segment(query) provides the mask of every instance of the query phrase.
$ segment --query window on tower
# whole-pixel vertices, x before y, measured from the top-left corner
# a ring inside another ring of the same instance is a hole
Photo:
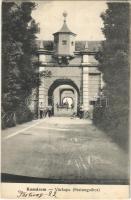
[[[54,38],[54,43],[58,43],[59,42],[59,38],[57,37]]]
[[[71,43],[73,47],[74,43],[74,42],[72,41]]]
[[[67,43],[67,41],[66,40],[62,40],[62,45],[66,45]]]

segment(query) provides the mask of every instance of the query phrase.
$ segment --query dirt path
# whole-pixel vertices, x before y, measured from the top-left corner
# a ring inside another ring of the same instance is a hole
[[[44,119],[29,123],[5,130],[2,133],[2,173],[7,174],[25,176],[42,178],[73,180],[83,180],[91,182],[87,180],[126,180],[128,177],[128,173],[127,162],[128,158],[125,152],[108,138],[106,134],[97,129],[91,123],[91,121],[76,119],[72,119],[65,117],[54,117],[50,119]]]

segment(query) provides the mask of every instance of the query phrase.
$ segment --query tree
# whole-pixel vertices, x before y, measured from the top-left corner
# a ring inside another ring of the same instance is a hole
[[[35,35],[38,30],[38,26],[32,18],[31,13],[34,8],[35,8],[35,4],[31,2],[16,3],[12,2],[3,2],[2,5],[2,106],[3,112],[14,112],[15,114],[23,112],[23,106],[29,112],[30,112],[25,102],[31,94],[33,89],[37,87],[39,83],[38,77],[38,63],[35,59],[35,54],[37,47],[35,39],[37,39]]]
[[[106,39],[103,44],[102,50],[97,57],[100,63],[100,70],[103,74],[103,78],[105,83],[104,93],[109,99],[109,107],[98,111],[102,112],[98,121],[98,125],[103,128],[111,135],[113,139],[124,147],[127,147],[128,139],[128,126],[129,122],[128,118],[129,114],[129,3],[107,3],[108,9],[101,16],[103,20],[104,24],[103,32]],[[97,112],[97,109],[94,111]]]

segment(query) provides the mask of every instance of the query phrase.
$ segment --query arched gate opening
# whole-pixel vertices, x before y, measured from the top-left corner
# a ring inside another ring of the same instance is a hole
[[[52,105],[53,109],[53,114],[56,115],[70,115],[74,112],[78,113],[77,112],[80,99],[80,94],[79,89],[75,83],[72,80],[68,79],[56,79],[51,85],[48,91],[48,105]],[[69,104],[71,104],[70,101],[72,98],[72,105]],[[63,99],[66,99],[66,102],[63,101]]]

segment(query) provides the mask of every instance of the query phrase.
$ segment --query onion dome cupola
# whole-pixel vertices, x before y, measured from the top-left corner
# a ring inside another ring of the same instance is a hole
[[[69,56],[69,57],[74,55],[75,47],[75,38],[76,34],[71,31],[70,30],[67,25],[66,20],[67,14],[65,11],[63,14],[64,18],[64,22],[62,28],[57,32],[53,34],[54,36],[54,51],[55,55],[60,56]]]

